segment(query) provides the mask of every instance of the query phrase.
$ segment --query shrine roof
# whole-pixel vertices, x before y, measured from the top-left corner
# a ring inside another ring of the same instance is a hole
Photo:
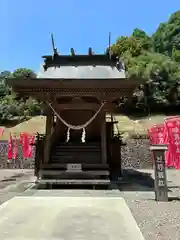
[[[42,66],[41,66],[40,70],[37,75],[37,78],[43,78],[43,79],[47,78],[51,78],[76,79],[120,79],[125,78],[125,72],[123,71],[119,71],[116,67],[106,66],[94,66],[88,65],[90,66],[79,66],[75,67],[71,66],[55,67],[49,67],[45,72],[44,70]]]
[[[47,78],[80,79],[121,79],[125,78],[125,72],[123,64],[120,60],[113,56],[110,58],[107,54],[91,55],[57,55],[52,56],[43,56],[44,60],[44,65],[41,65],[40,69],[37,75],[38,78]]]

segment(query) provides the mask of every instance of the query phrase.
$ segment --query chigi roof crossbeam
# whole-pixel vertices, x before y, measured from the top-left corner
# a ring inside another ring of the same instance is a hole
[[[53,53],[52,55],[46,55],[42,56],[44,59],[44,70],[46,70],[50,67],[54,67],[70,65],[74,66],[87,65],[102,65],[100,64],[107,65],[116,65],[118,60],[117,61],[117,57],[110,54],[110,34],[109,37],[109,45],[105,53],[103,54],[95,54],[90,46],[88,49],[87,54],[76,54],[76,53],[73,47],[70,50],[70,54],[68,55],[61,55],[55,46],[55,43],[53,34],[51,34],[52,47]]]

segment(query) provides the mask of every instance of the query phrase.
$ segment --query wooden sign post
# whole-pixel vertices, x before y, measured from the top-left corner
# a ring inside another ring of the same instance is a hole
[[[168,192],[167,181],[165,163],[165,151],[169,150],[167,145],[152,145],[150,148],[150,149],[153,153],[154,161],[155,179],[155,197],[156,201],[162,201],[167,202],[168,200]]]

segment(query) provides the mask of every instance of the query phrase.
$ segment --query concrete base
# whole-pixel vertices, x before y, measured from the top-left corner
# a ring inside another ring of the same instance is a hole
[[[8,239],[18,240],[33,239],[44,239],[73,240],[77,239],[96,240],[106,240],[110,239],[117,240],[132,240],[136,239],[140,240],[144,240],[144,239],[124,199],[120,198],[86,197],[16,197],[0,205],[0,238],[5,240]]]

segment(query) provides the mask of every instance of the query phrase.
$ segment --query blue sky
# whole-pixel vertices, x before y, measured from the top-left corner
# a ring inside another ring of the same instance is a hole
[[[180,4],[179,0],[153,0],[149,1],[141,0],[77,0],[0,0],[0,8],[1,12],[0,17],[1,28],[0,49],[0,70],[8,70],[12,71],[17,68],[22,67],[26,67],[38,71],[40,64],[43,61],[40,56],[52,53],[50,33],[54,32],[55,41],[58,51],[62,54],[69,54],[71,46],[75,49],[76,53],[87,53],[88,47],[92,47],[95,52],[100,53],[104,52],[108,44],[108,32],[111,31],[112,35],[112,43],[116,40],[118,36],[131,34],[134,28],[141,28],[151,35],[156,29],[160,22],[166,21],[171,13],[180,9]]]

